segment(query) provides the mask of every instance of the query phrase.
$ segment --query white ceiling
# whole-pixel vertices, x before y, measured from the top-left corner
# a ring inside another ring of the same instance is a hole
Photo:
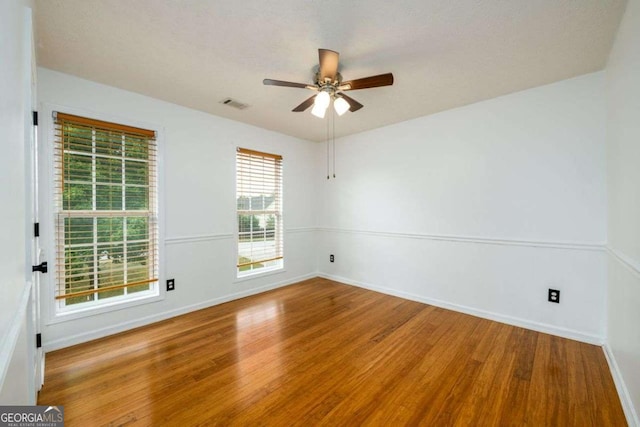
[[[290,110],[313,94],[307,90],[262,85],[264,77],[311,84],[319,47],[340,51],[340,70],[345,80],[392,72],[395,78],[394,86],[348,92],[366,107],[335,119],[336,137],[347,135],[603,69],[627,0],[235,0],[37,0],[36,5],[37,60],[41,66],[304,139],[320,141],[326,138],[326,122],[306,113],[294,113]],[[227,96],[251,106],[244,110],[236,110],[219,104]]]

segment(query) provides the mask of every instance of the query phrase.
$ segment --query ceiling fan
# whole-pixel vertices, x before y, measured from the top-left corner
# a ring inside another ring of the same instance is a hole
[[[319,65],[314,84],[307,84],[268,79],[263,80],[263,85],[268,85],[308,89],[318,92],[293,109],[292,112],[302,112],[306,110],[313,104],[312,114],[320,118],[324,118],[325,113],[332,100],[336,113],[341,116],[348,111],[354,112],[364,107],[361,103],[346,95],[345,91],[371,88],[392,85],[394,81],[392,73],[388,73],[349,81],[343,81],[342,76],[338,71],[339,61],[339,53],[328,49],[319,49]]]

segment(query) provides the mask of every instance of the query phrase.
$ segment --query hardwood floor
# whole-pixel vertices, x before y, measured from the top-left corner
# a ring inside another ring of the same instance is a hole
[[[298,284],[199,311],[114,336],[47,354],[46,381],[38,399],[41,405],[64,405],[66,426],[117,425],[163,426],[168,425],[375,425],[482,426],[505,425],[551,426],[620,426],[627,425],[601,348],[321,279],[313,279]]]

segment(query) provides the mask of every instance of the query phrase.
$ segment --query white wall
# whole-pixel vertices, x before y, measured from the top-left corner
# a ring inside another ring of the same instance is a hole
[[[362,286],[564,336],[601,344],[604,339],[606,260],[606,214],[604,73],[595,73],[340,139],[337,143],[337,179],[325,181],[319,269],[325,275]],[[561,289],[561,304],[547,303],[547,288]],[[329,253],[336,254],[336,263],[329,263]]]
[[[0,130],[0,145],[2,149],[0,161],[0,234],[2,241],[0,248],[0,299],[2,306],[0,313],[0,404],[32,404],[35,400],[33,374],[28,368],[27,360],[33,349],[35,341],[28,314],[28,305],[31,288],[28,282],[27,247],[27,171],[28,136],[31,129],[30,113],[31,109],[30,73],[32,60],[30,14],[31,1],[0,1]]]
[[[311,165],[315,162],[317,145],[312,143],[185,108],[169,103],[40,68],[38,72],[38,97],[45,120],[50,116],[52,104],[81,111],[98,118],[108,117],[139,122],[161,129],[159,142],[162,147],[164,180],[159,192],[164,198],[164,227],[164,278],[176,278],[176,291],[166,293],[161,301],[62,323],[51,323],[51,307],[45,303],[43,339],[45,349],[50,350],[221,302],[313,276],[316,270],[314,251],[315,244],[317,177]],[[283,169],[285,248],[285,272],[237,282],[235,278],[235,155],[237,146],[281,154],[284,158]],[[50,211],[42,221],[53,219]],[[50,301],[52,296],[44,294],[43,301]]]
[[[638,417],[640,413],[640,115],[640,0],[630,0],[614,44],[607,66],[607,166],[608,188],[608,251],[609,255],[607,337],[607,353],[630,424],[640,425]]]

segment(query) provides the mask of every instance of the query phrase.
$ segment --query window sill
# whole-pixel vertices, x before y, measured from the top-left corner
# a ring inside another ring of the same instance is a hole
[[[264,271],[261,271],[240,276],[235,279],[233,283],[238,283],[267,276],[275,275],[284,273],[287,271],[282,267],[278,267],[276,268],[268,269]]]
[[[141,305],[151,303],[165,299],[163,292],[159,294],[144,295],[134,299],[128,299],[124,301],[116,301],[103,304],[80,308],[70,311],[63,311],[55,313],[48,321],[47,325],[55,324],[87,317],[108,313]]]

